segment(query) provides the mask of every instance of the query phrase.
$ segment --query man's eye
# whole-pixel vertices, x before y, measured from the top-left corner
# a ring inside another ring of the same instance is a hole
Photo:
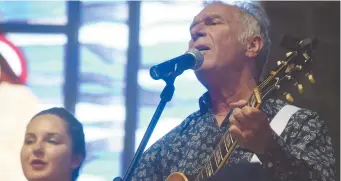
[[[213,22],[209,25],[217,25],[217,23],[215,22]]]
[[[206,25],[210,26],[214,25],[212,26],[219,24],[219,21],[214,19],[207,19],[205,23]]]
[[[209,23],[212,25],[216,25],[221,23],[217,20],[213,20]]]

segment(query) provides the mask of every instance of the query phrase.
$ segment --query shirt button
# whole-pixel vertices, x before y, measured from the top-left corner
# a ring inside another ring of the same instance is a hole
[[[271,162],[270,162],[267,164],[268,168],[272,168],[273,167],[273,163]]]

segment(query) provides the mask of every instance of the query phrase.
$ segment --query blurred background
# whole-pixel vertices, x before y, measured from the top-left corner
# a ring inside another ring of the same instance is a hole
[[[156,81],[150,78],[148,70],[151,66],[180,55],[186,51],[190,37],[189,26],[193,18],[203,7],[203,1],[52,1],[0,1],[0,33],[21,51],[27,65],[27,79],[25,84],[39,100],[37,111],[55,106],[65,107],[77,117],[84,124],[88,155],[79,180],[109,181],[118,176],[123,176],[160,100],[159,95],[165,85],[163,81]],[[317,111],[328,124],[337,158],[337,171],[339,170],[340,84],[340,2],[257,2],[264,7],[270,18],[272,26],[271,30],[272,48],[268,69],[274,68],[276,61],[284,57],[286,50],[279,46],[282,35],[287,34],[301,38],[318,36],[320,43],[317,50],[313,69],[317,83],[306,87],[304,96],[297,97],[295,104]],[[175,94],[163,113],[147,146],[149,146],[178,124],[191,113],[198,109],[198,99],[205,91],[191,70],[178,77],[175,83]]]

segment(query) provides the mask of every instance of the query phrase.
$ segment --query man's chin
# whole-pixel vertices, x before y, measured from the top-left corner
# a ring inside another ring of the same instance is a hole
[[[214,68],[210,66],[204,65],[203,64],[200,68],[194,71],[196,75],[197,74],[207,74],[213,72],[214,72]]]
[[[211,69],[199,69],[195,71],[195,74],[200,83],[207,88],[206,85],[211,84],[209,83],[213,81],[215,75],[217,74]]]
[[[207,75],[208,70],[204,68],[203,69],[202,67],[198,69],[194,71],[194,72],[197,77],[201,77],[205,75],[206,73]]]

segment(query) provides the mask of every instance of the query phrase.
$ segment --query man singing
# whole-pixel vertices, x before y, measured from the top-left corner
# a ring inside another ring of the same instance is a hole
[[[133,173],[132,181],[164,181],[171,173],[181,172],[187,175],[196,175],[211,156],[213,151],[225,132],[230,132],[233,138],[239,141],[238,146],[229,159],[228,164],[244,163],[249,161],[254,153],[262,164],[262,169],[268,173],[272,180],[280,181],[295,180],[314,180],[331,181],[336,179],[334,167],[335,160],[330,138],[325,124],[316,113],[306,109],[299,109],[292,114],[282,134],[277,134],[270,125],[268,120],[272,120],[275,116],[287,103],[275,98],[271,98],[265,101],[259,109],[247,106],[246,102],[256,86],[269,52],[270,44],[268,29],[268,18],[262,9],[255,4],[243,2],[232,5],[214,2],[209,4],[194,18],[190,28],[191,39],[189,43],[189,48],[197,48],[204,56],[204,62],[201,68],[195,71],[197,78],[205,87],[207,91],[199,100],[200,110],[190,115],[179,125],[151,146],[143,155]]]

